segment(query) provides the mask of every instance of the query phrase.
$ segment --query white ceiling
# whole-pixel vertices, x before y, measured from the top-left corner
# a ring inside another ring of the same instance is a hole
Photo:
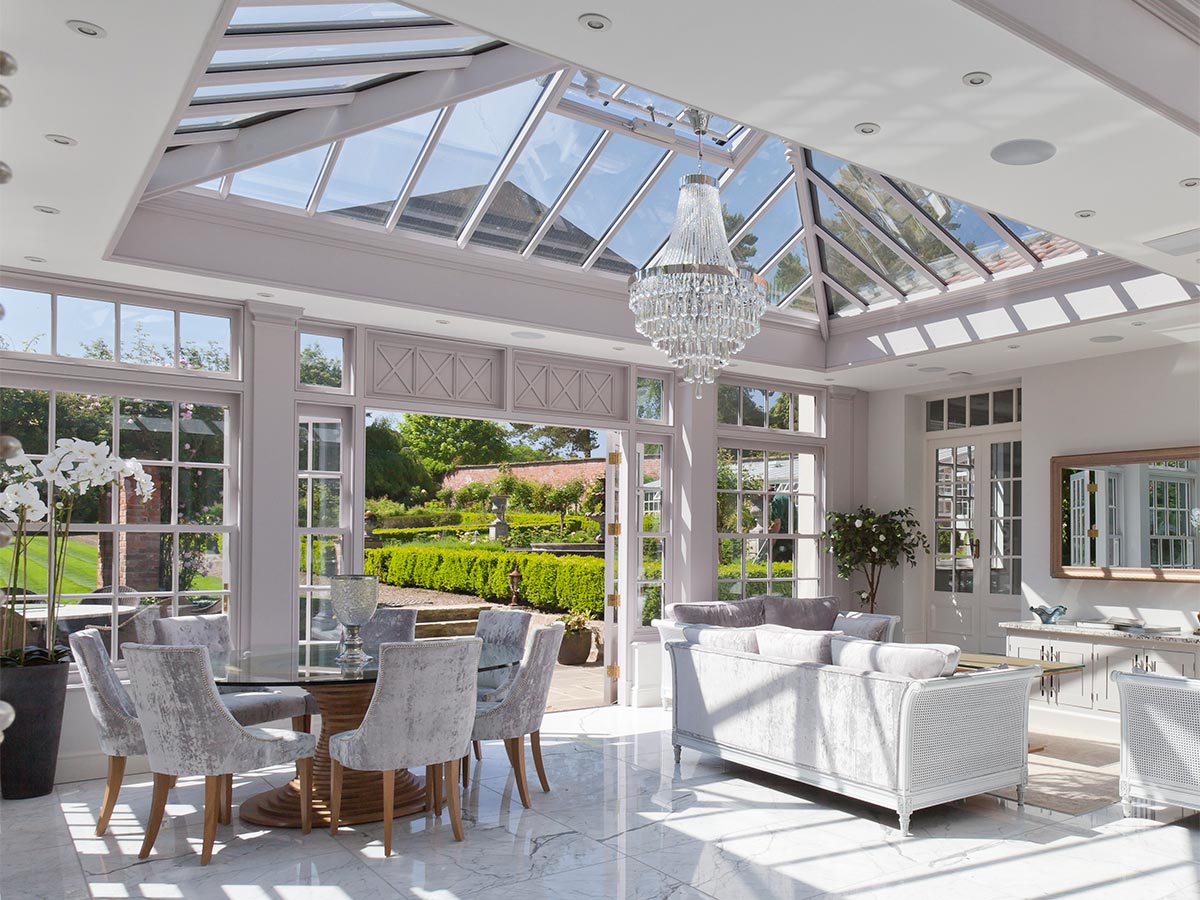
[[[530,48],[914,182],[1182,278],[1200,281],[1200,253],[1177,257],[1147,248],[1145,241],[1200,227],[1200,188],[1181,188],[1179,180],[1200,175],[1200,137],[951,0],[800,2],[745,0],[734,5],[703,0],[523,0],[516,16],[513,5],[481,0],[420,0],[423,9]],[[1017,167],[998,164],[988,156],[993,145],[1017,138],[1037,138],[1057,145],[1057,155],[1043,164]],[[1150,47],[1138,47],[1146,66],[1181,64],[1180,78],[1196,78],[1195,58],[1163,59]],[[601,34],[585,30],[576,19],[589,11],[609,16],[614,25]],[[992,74],[992,83],[980,88],[965,87],[961,76],[978,69]],[[869,138],[853,131],[857,122],[878,122],[882,132]],[[1089,16],[1080,29],[1103,30],[1104,17]],[[1080,208],[1097,211],[1084,221],[1073,215]]]

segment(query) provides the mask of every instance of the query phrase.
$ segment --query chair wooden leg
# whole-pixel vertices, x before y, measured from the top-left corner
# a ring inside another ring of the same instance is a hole
[[[313,756],[297,760],[299,770],[301,790],[301,813],[302,833],[307,834],[311,832],[312,816],[313,774]]]
[[[461,810],[461,800],[458,788],[460,760],[455,759],[442,764],[445,771],[445,787],[452,829],[454,836],[457,841],[465,840],[462,823]]]
[[[384,852],[385,857],[389,857],[391,853],[394,811],[395,770],[387,770],[382,773],[383,798]]]
[[[98,837],[105,832],[114,809],[122,783],[126,762],[126,757],[120,756],[109,756],[108,761],[108,769],[107,778],[101,810],[96,825],[95,833]]]
[[[469,753],[461,759],[461,775],[462,785],[465,790],[469,785]]]
[[[168,788],[173,790],[177,783],[178,777],[179,776],[173,775],[169,777],[169,783]]]
[[[540,732],[536,730],[530,733],[530,741],[532,753],[537,774],[543,791],[548,793],[550,789],[549,783],[544,768],[540,744]]]
[[[311,729],[311,714],[305,714],[291,717],[292,731],[309,733]]]
[[[443,763],[433,765],[434,773],[433,783],[434,787],[434,807],[436,815],[440,818],[445,801],[445,795],[443,779]]]
[[[144,859],[149,856],[155,842],[165,810],[167,797],[172,781],[172,776],[154,773],[152,803],[143,843],[138,854],[139,858]]]
[[[524,744],[524,735],[506,740],[506,744],[510,749],[510,755],[521,801],[525,808],[530,808],[531,804],[526,779]]]
[[[330,823],[330,835],[336,835],[340,822],[340,813],[342,794],[343,765],[335,759],[331,759]]]
[[[425,800],[427,812],[435,812],[434,800],[435,798],[435,791],[436,765],[427,765],[425,777]]]
[[[481,761],[482,757],[481,742],[479,741],[473,741],[472,744],[474,755],[476,760]]]
[[[201,859],[201,865],[207,865],[211,860],[213,844],[215,840],[216,828],[222,811],[225,777],[221,775],[208,775],[205,779],[205,790],[203,840]]]
[[[219,823],[223,825],[231,824],[233,777],[232,772],[221,776],[220,811]]]

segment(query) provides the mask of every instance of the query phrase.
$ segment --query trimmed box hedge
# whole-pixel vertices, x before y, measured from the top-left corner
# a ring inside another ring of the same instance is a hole
[[[521,595],[528,604],[548,612],[579,612],[593,619],[602,618],[604,607],[604,562],[601,558],[474,549],[449,549],[415,546],[396,546],[366,550],[365,573],[379,576],[382,583],[404,587],[417,587],[467,595],[502,602],[510,599],[509,573],[515,565],[522,574]]]

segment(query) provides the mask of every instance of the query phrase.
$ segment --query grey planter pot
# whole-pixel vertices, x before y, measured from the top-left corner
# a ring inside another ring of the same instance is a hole
[[[53,790],[62,724],[69,664],[63,663],[0,668],[0,699],[12,705],[15,712],[14,721],[4,733],[4,740],[0,747],[0,794],[5,800],[26,799],[47,795]]]
[[[591,649],[593,636],[591,630],[580,633],[568,633],[564,634],[557,659],[560,664],[567,665],[582,665],[587,662]]]

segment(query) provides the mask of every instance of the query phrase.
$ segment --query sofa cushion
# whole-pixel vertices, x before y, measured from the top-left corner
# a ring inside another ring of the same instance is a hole
[[[757,629],[758,652],[765,656],[809,663],[832,664],[831,644],[833,639],[840,632],[820,630],[808,630],[767,625]]]
[[[882,641],[886,636],[888,619],[884,617],[877,617],[859,612],[838,612],[830,628],[848,635],[863,638],[872,641]]]
[[[882,643],[864,640],[851,636],[832,638],[831,649],[833,665],[863,671],[873,671],[916,679],[929,679],[953,674],[958,663],[960,648],[946,644],[922,644]]]
[[[763,623],[764,606],[762,597],[754,597],[738,601],[718,601],[698,603],[681,603],[673,606],[671,612],[675,620],[682,624],[698,624],[731,627],[752,627]]]
[[[764,623],[768,624],[781,625],[789,628],[816,631],[832,630],[837,614],[837,600],[831,597],[813,598],[795,598],[766,595],[760,598],[763,604]]]
[[[755,654],[759,652],[757,634],[755,628],[733,628],[699,624],[701,625],[685,625],[682,630],[685,640],[689,643],[721,649]]]

